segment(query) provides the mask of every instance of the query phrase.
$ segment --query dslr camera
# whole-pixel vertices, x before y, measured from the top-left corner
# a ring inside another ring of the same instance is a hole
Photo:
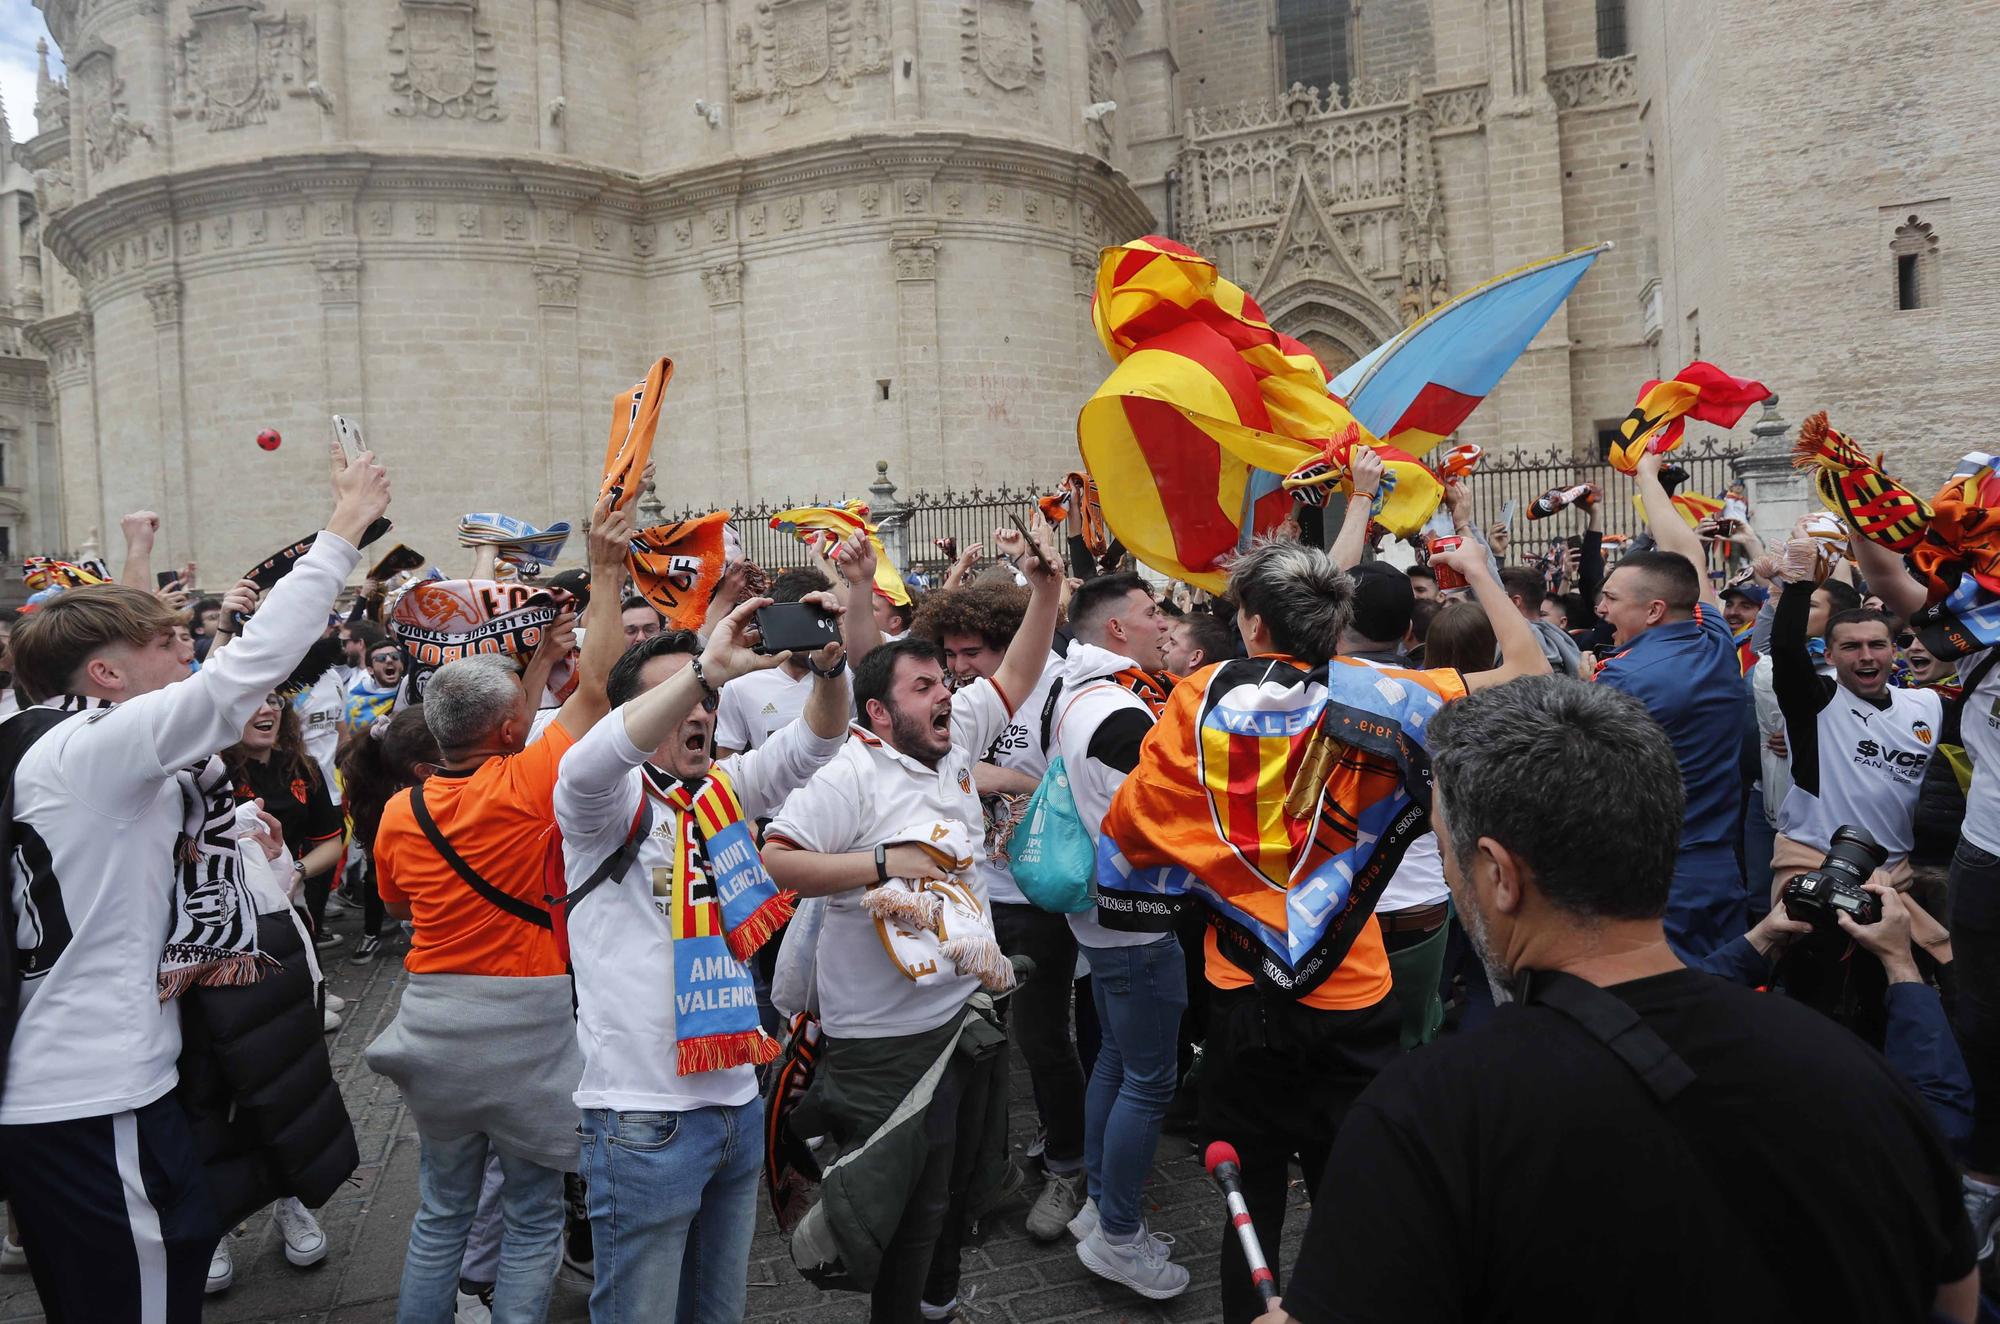
[[[1880,899],[1862,886],[1886,862],[1887,852],[1865,829],[1845,824],[1834,832],[1826,857],[1816,869],[1798,875],[1787,884],[1782,898],[1786,913],[1793,920],[1810,923],[1816,931],[1841,932],[1836,917],[1843,912],[1859,924],[1877,923],[1881,917]]]

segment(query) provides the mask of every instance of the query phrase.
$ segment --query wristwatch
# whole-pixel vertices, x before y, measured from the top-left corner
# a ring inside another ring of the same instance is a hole
[[[887,867],[886,856],[888,847],[885,843],[878,843],[874,852],[874,859],[878,883],[886,883],[890,877]]]
[[[805,660],[805,664],[808,670],[818,677],[831,679],[840,676],[847,669],[847,660],[844,652],[831,667],[824,669],[820,668],[808,655]]]

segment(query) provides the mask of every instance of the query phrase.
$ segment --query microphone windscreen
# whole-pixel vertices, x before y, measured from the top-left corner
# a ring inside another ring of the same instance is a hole
[[[1240,1166],[1239,1156],[1233,1146],[1225,1141],[1214,1141],[1207,1148],[1204,1155],[1204,1165],[1212,1175],[1220,1165],[1225,1163]]]

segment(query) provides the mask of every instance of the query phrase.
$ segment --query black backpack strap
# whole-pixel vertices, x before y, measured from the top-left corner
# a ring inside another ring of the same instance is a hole
[[[557,906],[570,908],[607,880],[622,877],[636,859],[644,841],[651,830],[653,818],[651,804],[642,794],[641,808],[628,835],[620,847],[602,861],[585,881],[561,895],[545,898],[552,909]]]
[[[1040,741],[1043,754],[1047,755],[1052,732],[1052,720],[1063,682],[1059,676],[1051,685],[1040,718]]]
[[[1661,1037],[1623,1000],[1573,975],[1558,972],[1524,971],[1519,987],[1522,1002],[1547,1006],[1571,1019],[1629,1066],[1660,1104],[1669,1103],[1696,1080],[1695,1074]]]
[[[508,914],[543,929],[552,929],[552,921],[546,910],[501,890],[480,877],[454,849],[441,832],[426,805],[423,794],[423,783],[419,782],[411,789],[412,809],[417,823],[440,856],[479,896]]]
[[[2000,662],[2000,647],[1987,649],[1979,662],[1964,678],[1957,699],[1945,703],[1939,743],[1962,746],[1962,715],[1974,692]]]

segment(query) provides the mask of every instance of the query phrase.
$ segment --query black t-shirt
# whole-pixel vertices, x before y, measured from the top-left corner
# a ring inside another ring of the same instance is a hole
[[[1505,1006],[1485,1029],[1408,1054],[1382,1073],[1352,1106],[1336,1141],[1284,1304],[1304,1324],[1358,1321],[1644,1321],[1927,1320],[1937,1285],[1962,1278],[1976,1263],[1955,1164],[1922,1104],[1879,1055],[1812,1010],[1693,971],[1677,971],[1612,987],[1687,1064],[1698,1079],[1664,1113],[1632,1069],[1563,1013],[1544,1006]]]
[[[336,836],[343,830],[340,810],[333,804],[316,766],[309,759],[296,766],[280,766],[284,762],[275,754],[265,762],[246,760],[236,778],[236,795],[240,802],[262,797],[265,809],[280,823],[288,853],[295,859],[301,858],[316,844]]]

